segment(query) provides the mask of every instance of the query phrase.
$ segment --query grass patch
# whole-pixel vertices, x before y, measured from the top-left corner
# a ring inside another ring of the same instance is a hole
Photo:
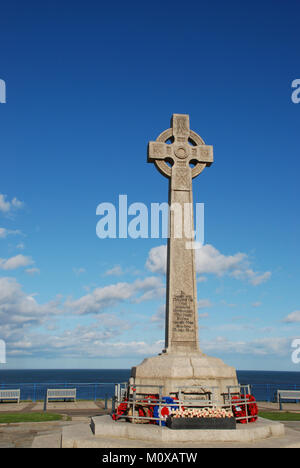
[[[259,416],[266,419],[277,421],[300,421],[300,413],[280,412],[259,412]]]
[[[55,421],[60,420],[62,419],[62,415],[53,413],[38,413],[32,412],[34,413],[22,413],[4,414],[0,414],[0,423],[9,423],[30,422],[40,422]]]

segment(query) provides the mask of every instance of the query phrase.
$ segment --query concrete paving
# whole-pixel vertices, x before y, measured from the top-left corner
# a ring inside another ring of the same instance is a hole
[[[0,448],[61,448],[61,443],[62,433],[65,428],[71,428],[78,433],[78,439],[89,440],[88,447],[107,448],[196,448],[285,448],[300,447],[300,422],[284,422],[285,428],[285,435],[282,437],[276,437],[245,443],[232,442],[180,443],[161,443],[155,442],[104,437],[96,439],[92,433],[90,425],[90,418],[83,416],[74,417],[72,421],[58,421],[48,422],[4,424],[0,425]],[[76,447],[87,446],[86,442],[83,443],[79,442]]]
[[[279,405],[278,403],[268,402],[257,402],[260,411],[265,411],[286,412],[300,412],[300,403],[293,403],[289,402],[285,403],[282,403],[282,410],[279,410]]]
[[[52,422],[24,423],[0,424],[0,448],[31,448],[35,438],[39,436],[43,436],[47,438],[44,441],[44,447],[60,447],[62,428],[71,424],[77,425],[79,421],[50,421]]]
[[[60,402],[50,403],[49,412],[53,411],[62,414],[68,415],[72,417],[72,421],[59,421],[32,423],[0,424],[0,448],[15,448],[20,447],[47,448],[57,448],[61,446],[62,431],[66,428],[72,426],[72,429],[82,431],[81,436],[87,436],[92,446],[107,448],[112,447],[129,447],[136,448],[141,447],[148,448],[171,447],[175,448],[186,447],[196,448],[217,447],[276,447],[280,448],[287,447],[300,447],[300,421],[294,421],[282,422],[285,427],[285,437],[274,437],[250,443],[225,442],[223,443],[204,442],[200,443],[183,443],[179,445],[176,443],[168,443],[133,440],[129,440],[118,438],[101,437],[96,440],[91,431],[90,425],[91,417],[105,413],[103,401],[77,401],[76,403],[72,402]],[[40,402],[35,403],[29,402],[21,402],[20,404],[8,403],[0,404],[0,410],[1,414],[15,412],[13,413],[24,412],[41,411]],[[258,404],[260,411],[278,411],[277,403],[259,402]],[[289,403],[283,406],[283,412],[287,411],[296,412],[300,411],[300,404]]]
[[[49,402],[47,406],[47,410],[51,411],[55,411],[55,410],[63,412],[67,410],[73,411],[80,410],[84,411],[86,410],[93,409],[97,410],[99,409],[104,409],[104,402],[101,400],[96,401],[86,400],[79,400],[75,402],[62,402],[64,401]],[[11,403],[0,403],[0,412],[4,413],[15,412],[24,412],[39,411],[43,411],[44,407],[44,402],[35,402],[27,401],[29,402]],[[108,409],[111,409],[111,401],[108,401]]]
[[[82,424],[77,426],[65,427],[62,434],[62,448],[83,447],[89,447],[92,443],[92,447],[103,446],[103,439],[108,440],[113,444],[115,439],[118,439],[118,447],[120,443],[119,440],[123,439],[125,446],[133,441],[143,444],[158,446],[186,444],[233,443],[248,443],[272,437],[284,437],[285,426],[277,422],[259,418],[257,422],[250,424],[238,424],[236,430],[171,430],[164,426],[144,424],[144,425],[133,424],[123,421],[114,422],[110,416],[104,415],[103,416],[93,417],[91,423],[93,434]]]
[[[18,404],[16,403],[1,403],[0,406],[0,413],[5,412],[3,413],[12,412],[21,412],[25,410],[25,408],[31,407],[32,405],[32,403],[24,402],[23,404],[23,402]]]
[[[244,441],[238,442],[222,441],[216,442],[212,441],[185,441],[187,442],[174,441],[170,442],[162,441],[136,440],[117,437],[110,437],[106,436],[100,437],[96,437],[92,435],[89,425],[85,423],[63,428],[62,446],[71,448],[161,448],[198,448],[196,449],[205,448],[300,448],[300,439],[299,432],[286,427],[284,435],[277,437],[271,437],[264,439],[255,440],[251,442]]]
[[[65,412],[65,410],[75,411],[78,410],[88,410],[92,409],[99,410],[99,405],[93,401],[87,401],[65,402],[61,402],[57,401],[59,402],[49,402],[47,405],[47,411],[50,411]],[[44,407],[44,403],[42,402],[38,402],[32,407],[32,411],[43,411]]]

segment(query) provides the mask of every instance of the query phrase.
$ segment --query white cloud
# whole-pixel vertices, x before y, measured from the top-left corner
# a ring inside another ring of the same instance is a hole
[[[149,277],[139,281],[139,279],[132,283],[123,282],[103,287],[96,288],[90,293],[76,300],[67,300],[65,303],[65,308],[71,312],[69,313],[82,314],[95,314],[100,312],[101,310],[127,300],[137,303],[147,300],[153,299],[161,296],[164,291],[164,287],[161,282],[157,277]]]
[[[197,282],[201,283],[202,282],[206,282],[207,280],[208,279],[204,276],[198,276],[197,278]]]
[[[211,301],[208,299],[199,299],[197,305],[198,309],[205,308],[213,306],[212,305]]]
[[[166,272],[166,263],[167,249],[166,245],[160,245],[162,246],[155,247],[151,249],[148,255],[148,257],[146,261],[146,268],[152,272],[154,273],[158,273],[165,274]]]
[[[216,248],[209,244],[205,244],[202,248],[195,251],[196,268],[197,274],[210,273],[220,276],[224,275],[227,272],[237,267],[246,258],[246,254],[238,253],[232,256],[226,256],[220,253]]]
[[[19,209],[23,207],[24,205],[24,203],[15,197],[10,201],[7,200],[7,196],[4,194],[0,194],[0,211],[2,211],[4,213],[8,213],[14,209]]]
[[[237,279],[248,280],[252,285],[256,286],[268,280],[271,276],[271,272],[268,271],[264,273],[260,274],[258,272],[254,272],[252,269],[246,268],[244,269],[237,269],[232,272],[231,275]]]
[[[5,238],[9,235],[20,235],[22,234],[20,230],[10,230],[5,228],[1,228],[0,226],[0,238]]]
[[[33,294],[26,294],[15,278],[0,278],[0,310],[1,338],[7,341],[9,353],[16,356],[76,358],[144,356],[156,354],[162,350],[164,344],[162,340],[151,343],[144,341],[127,341],[119,338],[124,332],[134,325],[116,314],[106,312],[102,310],[107,304],[117,304],[124,300],[135,300],[153,289],[158,291],[163,287],[158,278],[149,277],[132,283],[120,283],[102,288],[97,288],[91,293],[75,301],[62,302],[61,297],[44,304],[39,304]],[[277,356],[289,355],[290,351],[291,338],[273,337],[264,338],[247,341],[243,339],[232,341],[221,336],[218,336],[210,341],[201,341],[200,345],[203,350],[213,355],[220,353],[244,354],[262,356],[272,355]],[[67,330],[61,331],[57,321],[71,312],[75,314],[94,313],[93,322],[86,325],[78,324],[73,326],[70,320]],[[150,320],[163,326],[165,308],[162,304]],[[294,311],[298,313],[292,318],[298,320],[300,316],[300,311]],[[200,319],[208,316],[206,312],[198,315]]]
[[[236,304],[234,303],[229,303],[225,300],[222,300],[220,301],[222,305],[223,304],[228,307],[232,307],[230,308],[236,307]]]
[[[11,203],[7,201],[6,200],[6,195],[2,194],[0,194],[0,211],[4,212],[8,212],[9,211],[11,207]]]
[[[291,339],[282,337],[277,337],[263,338],[250,341],[241,340],[239,341],[231,341],[226,338],[220,336],[211,341],[204,341],[199,345],[204,351],[213,355],[216,353],[225,353],[241,354],[265,356],[269,355],[282,356],[290,355]]]
[[[119,265],[117,265],[112,268],[108,270],[104,273],[104,276],[111,276],[109,275],[115,276],[119,276],[123,274],[124,273],[121,266]]]
[[[85,273],[86,271],[86,269],[82,267],[78,267],[80,268],[73,268],[73,272],[78,276]]]
[[[151,321],[153,322],[157,322],[162,325],[165,321],[165,317],[166,311],[165,305],[161,305],[157,310],[155,314],[151,317]]]
[[[295,310],[297,311],[294,311],[288,315],[283,319],[283,322],[290,323],[295,323],[300,322],[300,310]]]
[[[22,332],[22,328],[25,326],[34,325],[40,325],[45,321],[46,317],[50,317],[60,312],[57,310],[58,301],[52,301],[43,305],[38,304],[32,294],[29,295],[23,292],[21,285],[17,282],[15,278],[7,277],[2,277],[0,280],[0,312],[1,334],[1,338],[8,336],[13,332]]]
[[[57,333],[36,333],[26,334],[26,338],[17,334],[12,336],[9,342],[8,350],[8,355],[40,357],[59,357],[62,359],[73,358],[94,358],[139,356],[152,355],[161,352],[164,344],[161,339],[153,343],[148,343],[144,341],[124,341],[116,339],[129,324],[116,318],[106,317],[104,315],[90,325],[78,325],[71,329],[65,330],[59,334]]]
[[[38,273],[40,273],[40,269],[35,267],[31,268],[25,269],[25,272],[30,275],[40,274]]]
[[[21,254],[19,254],[15,256],[8,259],[4,259],[0,258],[0,269],[5,270],[11,270],[30,265],[34,263],[34,262],[31,257],[25,256]]]
[[[16,208],[19,209],[23,207],[24,205],[24,203],[16,198],[15,196],[12,200],[11,205]]]
[[[207,274],[213,274],[220,276],[227,274],[237,279],[247,280],[253,285],[257,285],[268,280],[271,275],[270,271],[262,273],[256,272],[249,268],[249,262],[247,254],[243,253],[238,253],[226,256],[220,253],[216,248],[209,244],[205,244],[202,248],[195,250],[195,255],[196,273],[200,275]],[[146,268],[155,273],[166,274],[166,257],[167,249],[166,244],[150,249],[146,263]]]

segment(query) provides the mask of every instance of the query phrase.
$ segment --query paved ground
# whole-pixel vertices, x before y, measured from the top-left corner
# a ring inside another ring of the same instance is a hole
[[[59,447],[61,438],[62,428],[67,425],[83,422],[89,423],[91,416],[104,414],[110,412],[111,407],[108,403],[108,410],[104,410],[104,402],[100,401],[79,401],[75,402],[58,402],[48,403],[47,412],[52,412],[65,415],[65,419],[70,416],[73,421],[57,421],[33,423],[0,424],[0,448],[26,448],[31,447],[34,440],[37,436],[46,438],[48,444],[52,447]],[[8,403],[0,404],[0,414],[39,412],[43,412],[43,402],[33,403],[19,403],[21,404]],[[39,442],[43,441],[40,437]]]
[[[77,401],[75,402],[58,402],[48,403],[47,408],[47,412],[52,412],[61,414],[65,414],[71,416],[81,416],[94,416],[98,414],[103,414],[104,408],[104,401]],[[22,403],[18,404],[12,403],[6,403],[0,404],[0,414],[38,412],[42,412],[44,408],[44,402],[31,403],[33,402],[29,402],[27,403]],[[108,402],[108,407],[107,412],[110,412],[111,408],[111,402]]]
[[[73,421],[59,421],[31,423],[0,424],[0,448],[52,447],[59,447],[61,438],[62,429],[64,426],[82,423],[89,425],[90,417],[107,413],[110,411],[104,411],[104,402],[79,401],[75,403],[50,403],[48,407],[47,411],[60,413],[71,417]],[[256,444],[253,446],[270,447],[285,446],[290,443],[295,445],[299,442],[300,447],[300,422],[290,422],[284,422],[286,429],[286,438],[282,442],[278,439],[267,439]],[[11,404],[0,404],[0,409],[1,413],[41,411],[43,408],[42,403],[21,403],[18,405],[10,403]],[[278,411],[278,404],[264,402],[258,404],[260,411]],[[283,405],[283,411],[291,411],[300,412],[300,404],[289,404]],[[227,444],[227,446],[239,446],[235,444]],[[138,445],[133,442],[133,446],[140,446]]]
[[[61,434],[64,426],[77,425],[80,423],[89,424],[90,419],[84,416],[78,417],[75,416],[72,421],[60,421],[33,423],[23,423],[4,425],[0,425],[0,448],[56,448],[60,447]],[[266,439],[252,444],[225,443],[221,444],[202,444],[202,447],[216,447],[220,446],[225,447],[276,447],[285,446],[290,443],[294,445],[298,442],[300,447],[300,422],[285,422],[286,430],[286,436],[283,441],[279,438]],[[160,447],[161,444],[146,443],[130,441],[129,447]],[[111,443],[110,447],[124,447],[124,441],[116,441],[117,445]],[[196,444],[183,444],[182,447],[198,447],[200,446]],[[174,444],[169,444],[165,447],[174,447]]]
[[[266,402],[257,402],[258,407],[260,411],[271,411],[280,412],[278,403]],[[289,403],[282,403],[282,412],[300,412],[300,403],[293,403],[287,402]]]
[[[52,436],[53,447],[59,447],[62,429],[62,427],[71,424],[78,424],[78,421],[51,421],[53,422],[25,423],[20,423],[4,425],[0,424],[0,448],[30,448],[36,436]]]

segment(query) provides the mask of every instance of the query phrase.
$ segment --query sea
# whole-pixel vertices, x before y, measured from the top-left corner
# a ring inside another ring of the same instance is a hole
[[[130,369],[26,369],[12,370],[0,369],[0,388],[21,388],[21,399],[25,400],[29,399],[35,401],[43,399],[47,388],[77,388],[77,397],[84,399],[95,399],[107,397],[111,397],[114,393],[114,384],[128,381],[130,374]],[[238,370],[237,373],[238,380],[241,385],[250,385],[252,393],[258,401],[275,401],[277,389],[291,389],[300,390],[300,372],[284,371],[268,371]]]

